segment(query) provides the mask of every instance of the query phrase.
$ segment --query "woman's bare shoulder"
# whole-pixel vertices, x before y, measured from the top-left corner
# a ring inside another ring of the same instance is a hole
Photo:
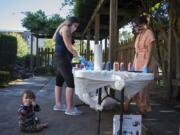
[[[69,33],[69,31],[70,31],[68,26],[64,25],[64,27],[63,25],[59,31],[60,34],[65,33]]]
[[[153,31],[151,29],[147,29],[146,32],[146,33],[151,34],[153,34]]]
[[[60,30],[62,31],[66,31],[70,29],[69,28],[67,25],[63,25]]]

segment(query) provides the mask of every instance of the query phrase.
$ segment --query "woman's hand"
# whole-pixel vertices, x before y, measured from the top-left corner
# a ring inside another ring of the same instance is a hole
[[[135,69],[134,64],[131,68],[131,72],[132,70],[134,73]]]
[[[36,103],[34,99],[33,98],[31,102],[33,106],[36,106]]]
[[[74,57],[78,57],[79,55],[78,51],[73,47],[71,53],[72,53]]]
[[[144,73],[148,73],[149,71],[148,67],[147,66],[143,66],[142,69],[143,74]]]

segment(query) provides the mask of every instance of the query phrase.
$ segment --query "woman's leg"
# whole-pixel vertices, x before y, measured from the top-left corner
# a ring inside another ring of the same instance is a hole
[[[65,113],[65,114],[70,115],[80,115],[82,112],[77,109],[78,108],[73,107],[73,103],[74,87],[74,79],[72,71],[72,65],[70,60],[66,59],[63,60],[59,62],[58,70],[60,74],[60,75],[66,83],[67,84],[66,91],[66,101],[67,107]],[[57,94],[58,92],[59,91],[63,91],[61,90],[57,90]],[[57,100],[57,102],[61,102],[59,101]],[[60,92],[59,94],[61,94]]]
[[[74,89],[69,87],[66,87],[66,100],[67,110],[71,110],[73,106],[73,101]]]
[[[136,98],[136,103],[138,107],[140,115],[141,114],[143,114],[147,112],[151,111],[151,109],[149,97],[149,89],[150,88],[146,87],[140,92],[139,92]]]
[[[59,72],[56,78],[56,84],[54,89],[55,95],[55,103],[54,110],[60,110],[64,111],[65,110],[65,106],[64,105],[63,106],[61,102],[62,94],[62,87],[64,80]]]
[[[56,85],[55,88],[55,105],[60,106],[61,106],[61,99],[62,91],[62,87]]]
[[[60,71],[60,77],[63,78],[63,79],[66,83],[67,87],[66,88],[66,100],[67,110],[71,110],[73,106],[73,102],[74,88],[74,78],[72,72],[72,66],[70,62],[68,61],[64,61],[63,66],[62,65],[59,71]],[[61,91],[62,90],[58,90],[56,91]],[[58,93],[61,94],[60,92]],[[61,101],[56,101],[59,102]],[[61,78],[60,80],[62,80]]]
[[[124,112],[127,112],[129,108],[129,104],[131,103],[132,99],[133,98],[126,100],[123,105]]]

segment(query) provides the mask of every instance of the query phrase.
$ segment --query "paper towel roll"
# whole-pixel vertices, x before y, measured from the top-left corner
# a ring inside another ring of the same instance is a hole
[[[97,71],[101,71],[102,69],[102,45],[98,44],[94,45],[94,70]]]

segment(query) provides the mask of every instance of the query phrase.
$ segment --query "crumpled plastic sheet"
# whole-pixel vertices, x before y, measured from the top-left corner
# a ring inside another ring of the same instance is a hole
[[[151,82],[154,80],[154,74],[152,73],[139,73],[123,71],[104,71],[106,70],[100,71],[99,71],[79,70],[75,70],[74,72],[75,88],[75,92],[78,96],[83,102],[87,104],[92,108],[96,110],[102,110],[103,108],[103,106],[98,104],[97,100],[94,100],[93,96],[95,96],[98,88],[104,88],[105,86],[109,86],[109,87],[114,89],[120,91],[124,88],[125,89],[124,93],[127,98],[131,98],[132,97],[136,94]]]

